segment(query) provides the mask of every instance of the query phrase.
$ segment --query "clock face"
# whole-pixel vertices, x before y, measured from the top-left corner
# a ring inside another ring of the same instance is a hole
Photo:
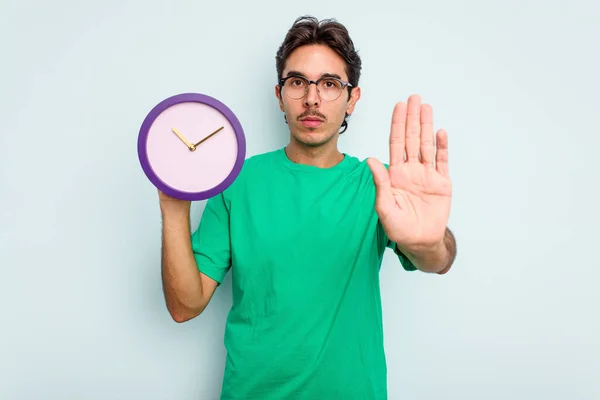
[[[202,200],[215,196],[230,186],[238,176],[245,158],[245,138],[241,125],[232,111],[219,101],[209,96],[193,93],[188,93],[170,97],[159,104],[149,113],[141,127],[138,142],[138,154],[143,168],[150,181],[160,190],[173,197],[186,200]]]

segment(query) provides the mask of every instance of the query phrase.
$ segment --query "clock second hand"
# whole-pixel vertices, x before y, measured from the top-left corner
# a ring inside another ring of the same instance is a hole
[[[221,127],[197,143],[192,146],[196,147],[212,136],[214,135],[223,129],[225,128],[223,127]]]

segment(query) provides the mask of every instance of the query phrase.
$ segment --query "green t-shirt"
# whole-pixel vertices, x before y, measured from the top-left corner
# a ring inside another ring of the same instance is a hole
[[[375,189],[371,172],[366,162],[345,154],[344,160],[329,169],[294,163],[287,157],[284,148],[247,158],[238,179],[221,194],[208,200],[199,225],[192,235],[192,246],[199,270],[220,283],[228,271],[232,271],[232,307],[228,315],[224,341],[227,353],[221,399],[239,399],[375,400],[387,398],[386,374],[379,279],[379,273],[384,251],[388,247],[394,249],[406,271],[416,269],[385,235],[375,210]]]

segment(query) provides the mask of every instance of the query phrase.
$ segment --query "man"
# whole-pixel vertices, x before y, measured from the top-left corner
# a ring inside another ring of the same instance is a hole
[[[387,391],[379,280],[379,270],[386,247],[392,248],[405,269],[445,274],[455,258],[455,241],[447,225],[451,200],[451,182],[448,175],[447,134],[440,130],[434,143],[432,109],[415,96],[395,106],[392,119],[389,168],[373,158],[363,161],[339,151],[337,145],[360,96],[359,79],[361,62],[344,26],[335,21],[303,17],[296,20],[277,53],[278,83],[274,90],[289,128],[290,140],[286,147],[248,158],[237,180],[225,192],[208,200],[198,228],[191,233],[189,216],[190,202],[175,200],[159,192],[163,226],[162,271],[167,308],[176,322],[184,322],[202,313],[227,272],[232,269],[233,304],[228,316],[225,337],[227,356],[221,399],[387,399]]]

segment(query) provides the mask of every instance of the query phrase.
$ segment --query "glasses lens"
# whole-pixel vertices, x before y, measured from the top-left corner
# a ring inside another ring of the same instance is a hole
[[[308,82],[304,79],[299,77],[293,77],[286,80],[284,84],[284,91],[286,95],[293,99],[298,99],[302,98],[306,94],[308,86]]]
[[[319,93],[322,99],[328,101],[332,101],[337,99],[340,95],[343,89],[342,85],[338,80],[334,79],[325,79],[320,81],[318,87]]]

